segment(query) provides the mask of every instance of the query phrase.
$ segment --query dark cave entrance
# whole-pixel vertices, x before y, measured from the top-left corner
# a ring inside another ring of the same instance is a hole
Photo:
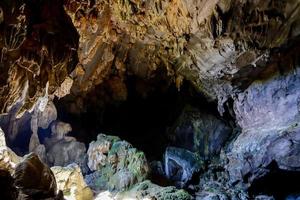
[[[264,176],[253,181],[250,188],[249,187],[249,192],[250,196],[263,195],[273,196],[276,200],[292,200],[297,199],[300,193],[300,171],[291,171],[279,169],[277,164],[276,162],[272,162],[268,168],[269,172],[265,175]],[[295,195],[295,198],[292,196]]]
[[[137,92],[135,87],[141,82],[135,77],[128,77],[127,84],[128,95],[126,101],[122,102],[105,104],[105,106],[99,106],[101,100],[92,103],[89,101],[85,102],[85,110],[77,114],[72,114],[68,112],[65,105],[69,104],[67,98],[55,102],[58,112],[58,119],[71,124],[73,130],[71,135],[88,145],[91,141],[96,139],[97,135],[100,133],[119,136],[120,138],[129,142],[138,149],[144,151],[149,161],[156,160],[161,160],[166,147],[170,145],[168,135],[169,130],[181,113],[186,104],[201,108],[218,115],[216,103],[212,102],[208,102],[205,97],[195,91],[192,85],[185,81],[179,91],[174,84],[161,83],[161,82],[155,84],[159,85],[146,97]],[[98,95],[93,93],[92,96]]]

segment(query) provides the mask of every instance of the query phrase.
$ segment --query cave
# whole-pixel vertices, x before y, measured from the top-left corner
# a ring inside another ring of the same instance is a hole
[[[157,0],[153,1],[129,0],[1,0],[0,5],[0,184],[5,190],[0,192],[0,199],[23,200],[69,199],[80,200],[176,200],[250,200],[291,200],[300,198],[300,187],[297,181],[300,176],[300,0],[214,0]]]
[[[216,116],[220,117],[217,111],[215,102],[208,102],[202,94],[196,92],[192,85],[187,82],[183,83],[179,91],[173,83],[165,88],[159,88],[159,86],[148,94],[144,96],[137,91],[136,87],[139,82],[136,77],[128,77],[127,84],[128,95],[126,100],[121,102],[111,100],[110,102],[102,103],[100,94],[103,87],[97,88],[86,96],[93,95],[97,100],[92,102],[88,97],[84,102],[87,106],[77,114],[73,114],[68,111],[67,105],[77,100],[75,96],[73,99],[61,99],[54,102],[58,111],[58,119],[71,124],[73,130],[69,134],[88,145],[91,141],[95,140],[99,133],[105,133],[118,136],[123,139],[129,142],[139,149],[143,150],[150,161],[162,159],[163,154],[167,146],[172,143],[168,135],[172,127],[178,118],[180,114],[186,105],[191,105],[205,111],[214,113]],[[167,85],[167,83],[156,83],[156,85]],[[146,85],[151,83],[144,82]]]
[[[275,163],[277,162],[272,162],[268,168],[268,172],[264,175],[261,177],[254,180],[249,189],[249,193],[253,196],[262,195],[267,195],[272,196],[276,199],[285,199],[289,200],[296,199],[299,194],[300,190],[299,189],[299,185],[298,181],[300,176],[300,172],[298,171],[291,171],[287,170],[279,169],[277,164]]]

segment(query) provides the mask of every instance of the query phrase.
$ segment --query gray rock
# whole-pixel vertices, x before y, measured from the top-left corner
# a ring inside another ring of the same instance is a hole
[[[299,88],[300,82],[300,69],[296,69],[294,73],[283,76],[278,75],[271,79],[265,82],[255,82],[244,92],[237,95],[234,99],[234,108],[237,122],[242,129],[242,133],[233,141],[231,148],[229,148],[227,155],[229,162],[227,166],[232,181],[242,180],[247,175],[249,183],[254,179],[264,175],[266,172],[266,167],[274,160],[280,169],[289,170],[300,170],[300,160],[298,159],[300,155],[300,126],[299,128],[300,118],[299,112],[300,104],[300,92]]]
[[[196,200],[203,200],[201,199],[211,200],[215,199],[220,200],[247,200],[251,198],[249,198],[245,188],[241,187],[241,185],[237,185],[233,186],[229,181],[229,175],[226,170],[222,167],[221,161],[220,160],[218,161],[214,161],[217,163],[213,163],[209,165],[207,171],[200,175],[199,189],[196,193]]]
[[[93,189],[97,191],[101,190],[122,191],[131,187],[135,184],[145,180],[148,175],[149,171],[149,166],[144,153],[132,147],[132,145],[125,141],[121,141],[119,137],[113,136],[108,136],[103,134],[99,134],[96,141],[91,142],[88,151],[88,164],[89,168],[94,172],[86,176],[85,179],[88,185]]]
[[[202,166],[203,162],[198,155],[187,150],[179,148],[173,147],[168,147],[164,155],[164,162],[165,174],[167,178],[172,180],[175,181],[178,186],[183,187],[185,186],[188,181],[190,181],[195,173],[199,172]]]
[[[209,159],[218,154],[231,133],[232,132],[231,128],[222,121],[213,115],[190,106],[186,106],[181,115],[172,129],[171,134],[172,139],[173,137],[173,145],[190,150],[191,151],[199,153],[200,156],[205,159]]]
[[[257,196],[253,199],[256,200],[275,200],[275,198],[271,196],[261,195]]]
[[[58,141],[53,145],[47,147],[47,156],[48,164],[51,166],[66,166],[72,163],[76,163],[82,168],[83,172],[87,170],[83,170],[86,166],[85,161],[86,163],[86,149],[84,144],[73,140],[69,141],[65,139],[63,139]]]

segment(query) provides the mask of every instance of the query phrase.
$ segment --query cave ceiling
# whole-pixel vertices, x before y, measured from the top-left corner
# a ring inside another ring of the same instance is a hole
[[[7,113],[16,105],[18,117],[38,105],[43,108],[45,99],[61,98],[67,94],[84,96],[100,85],[105,84],[112,91],[114,100],[125,100],[127,96],[126,80],[128,76],[134,76],[142,80],[151,82],[156,77],[167,80],[165,84],[175,84],[179,91],[183,81],[188,81],[209,100],[218,101],[220,113],[224,112],[223,103],[237,91],[245,88],[256,79],[266,79],[276,73],[294,69],[293,61],[299,51],[300,15],[300,4],[298,0],[287,0],[283,1],[269,0],[264,1],[240,0],[201,1],[197,0],[156,0],[152,1],[140,0],[66,0],[62,1],[38,0],[31,1],[21,0],[2,0],[0,4],[0,45],[1,53],[0,74],[0,104],[1,113]]]

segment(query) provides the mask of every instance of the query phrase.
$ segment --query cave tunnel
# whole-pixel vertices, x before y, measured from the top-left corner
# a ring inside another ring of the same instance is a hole
[[[71,135],[88,145],[91,141],[96,139],[97,135],[101,133],[116,135],[125,140],[129,141],[132,145],[146,153],[147,159],[151,160],[161,160],[164,152],[166,148],[171,142],[168,135],[170,130],[180,115],[185,106],[190,105],[211,112],[219,117],[215,102],[208,102],[206,98],[200,93],[195,91],[195,89],[188,81],[184,82],[179,91],[175,84],[159,83],[167,86],[163,88],[161,86],[154,89],[148,94],[144,96],[136,90],[136,86],[140,83],[137,77],[129,77],[126,82],[128,93],[127,100],[119,102],[109,102],[104,105],[101,101],[101,95],[97,96],[102,87],[95,88],[96,91],[86,96],[93,95],[98,101],[91,102],[87,99],[86,107],[78,114],[72,114],[67,110],[65,105],[68,100],[61,99],[55,102],[58,112],[58,119],[71,124],[72,130]]]

